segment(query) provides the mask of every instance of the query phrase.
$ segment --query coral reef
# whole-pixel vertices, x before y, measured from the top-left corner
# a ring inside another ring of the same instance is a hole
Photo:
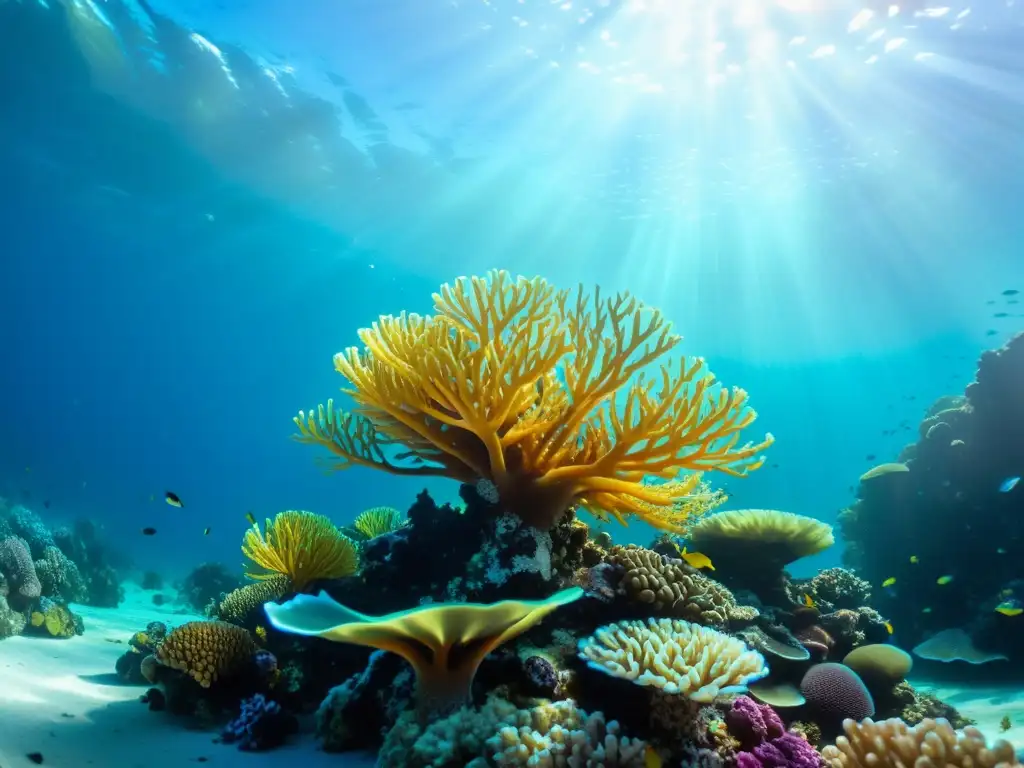
[[[541,530],[548,530],[574,504],[602,519],[638,517],[659,528],[681,530],[724,498],[701,485],[701,471],[714,470],[740,476],[760,466],[772,438],[737,446],[740,433],[755,420],[743,389],[722,390],[700,360],[663,363],[660,377],[643,379],[642,370],[669,354],[680,343],[661,314],[625,293],[605,300],[600,294],[556,290],[541,278],[515,278],[495,270],[486,277],[462,278],[434,295],[435,316],[383,316],[359,334],[366,349],[351,348],[335,356],[335,368],[348,380],[358,411],[337,411],[331,403],[295,417],[300,441],[327,447],[337,459],[336,468],[362,465],[404,475],[438,475],[470,484],[486,478],[503,507]],[[396,444],[405,448],[404,463],[395,463],[387,450]]]
[[[355,542],[346,536],[326,517],[305,511],[284,511],[265,521],[265,533],[255,524],[246,532],[242,547],[243,553],[253,566],[245,575],[254,580],[276,579],[282,576],[287,577],[295,590],[301,591],[313,580],[340,578],[353,574],[358,570],[359,558]]]
[[[1024,392],[1024,334],[1018,334],[1002,348],[982,353],[974,379],[961,397],[939,399],[924,415],[916,442],[904,448],[898,459],[904,471],[866,475],[857,486],[857,501],[840,514],[839,524],[847,545],[845,560],[873,585],[872,605],[891,618],[907,648],[947,629],[966,632],[980,655],[995,654],[1007,657],[1019,675],[1024,666],[1024,623],[994,610],[1020,576],[1019,564],[1024,556],[1024,483],[1005,491],[1004,480],[1024,473]]]
[[[257,648],[252,636],[245,630],[229,623],[216,621],[197,621],[187,623],[176,628],[167,635],[156,651],[156,659],[160,664],[185,673],[205,688],[209,688],[218,679],[229,676],[251,662]]]
[[[224,564],[218,562],[202,563],[195,568],[187,575],[178,588],[179,599],[196,612],[203,612],[211,602],[215,602],[222,597],[225,593],[229,593],[239,587],[240,581],[238,577],[231,573]]]
[[[221,736],[223,742],[237,745],[241,751],[262,751],[272,749],[285,743],[288,737],[298,730],[298,722],[296,717],[282,708],[278,702],[267,699],[263,693],[258,693],[242,701],[239,714],[223,730]]]

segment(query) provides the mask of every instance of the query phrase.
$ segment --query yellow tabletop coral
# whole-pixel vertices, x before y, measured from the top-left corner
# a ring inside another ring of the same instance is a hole
[[[357,403],[354,411],[336,409],[332,401],[295,418],[300,441],[325,446],[337,457],[335,468],[364,465],[403,475],[436,475],[471,483],[483,478],[495,484],[502,506],[538,528],[549,528],[570,506],[577,505],[604,519],[636,516],[663,530],[683,531],[688,520],[722,500],[701,483],[701,472],[713,469],[739,477],[760,466],[771,439],[739,445],[740,432],[755,419],[744,390],[720,387],[701,359],[666,359],[681,340],[662,315],[626,293],[604,298],[599,291],[557,290],[543,279],[514,278],[504,271],[493,271],[486,277],[461,278],[433,295],[436,315],[383,316],[359,333],[364,349],[353,347],[335,356],[335,367],[350,383],[344,390]]]

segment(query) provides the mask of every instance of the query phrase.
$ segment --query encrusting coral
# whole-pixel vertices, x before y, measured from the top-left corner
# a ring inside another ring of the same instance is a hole
[[[540,601],[506,600],[489,605],[462,603],[428,605],[381,617],[366,616],[341,605],[322,592],[316,597],[301,594],[281,605],[269,603],[264,607],[270,622],[276,629],[294,634],[320,637],[337,642],[352,643],[396,653],[408,661],[416,673],[416,698],[421,715],[450,710],[463,704],[470,698],[473,679],[483,658],[497,647],[529,629],[559,607],[581,598],[584,592],[578,588],[569,588]]]
[[[593,635],[579,640],[579,656],[591,669],[644,686],[652,686],[666,693],[683,695],[694,701],[711,702],[720,694],[745,692],[749,683],[767,676],[768,669],[761,654],[749,648],[743,641],[713,629],[685,621],[653,618],[648,620],[616,623],[599,628]]]
[[[611,547],[605,562],[625,569],[618,588],[631,600],[649,606],[661,615],[672,615],[702,624],[722,627],[733,621],[751,621],[757,617],[757,610],[748,606],[740,606],[731,592],[725,587],[684,564],[682,560],[664,557],[656,552],[632,545]]]
[[[250,662],[258,648],[249,632],[232,624],[220,621],[193,621],[182,625],[169,632],[154,654],[157,661],[167,667],[184,672],[206,689],[218,680],[230,675]]]
[[[848,719],[842,724],[845,735],[838,737],[834,745],[825,746],[821,752],[828,768],[900,768],[905,765],[920,768],[1006,768],[1020,764],[1011,745],[1002,739],[989,747],[982,732],[968,725],[960,735],[947,721],[926,719],[914,726],[909,726],[900,719],[893,719],[877,722],[866,719],[860,722]]]
[[[358,569],[359,559],[355,543],[347,537],[326,517],[305,511],[285,511],[265,521],[265,535],[255,523],[244,535],[242,552],[257,568],[246,571],[246,576],[256,580],[268,580],[282,575],[287,576],[295,590],[300,591],[312,581],[320,579],[340,578],[355,573]]]
[[[362,465],[404,475],[449,477],[470,484],[484,478],[494,486],[503,507],[540,529],[549,529],[568,508],[576,504],[602,519],[638,517],[658,528],[677,531],[724,499],[701,484],[701,471],[716,470],[739,477],[761,466],[772,437],[738,446],[740,432],[756,419],[743,389],[722,389],[700,360],[664,363],[654,376],[644,376],[644,369],[661,359],[681,342],[662,315],[624,293],[611,298],[556,289],[540,278],[513,278],[504,271],[493,271],[486,277],[463,278],[433,294],[436,316],[384,316],[359,334],[366,349],[350,348],[334,357],[335,368],[348,380],[357,411],[336,410],[332,402],[295,418],[299,441],[327,447],[338,459],[334,468]],[[394,446],[404,448],[399,464],[390,458]]]

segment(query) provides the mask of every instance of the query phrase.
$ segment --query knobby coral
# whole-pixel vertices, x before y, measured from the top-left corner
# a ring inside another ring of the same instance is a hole
[[[243,554],[258,568],[245,572],[248,577],[257,580],[273,579],[279,576],[288,576],[295,590],[300,591],[312,581],[320,579],[340,578],[357,572],[359,559],[355,543],[347,537],[326,517],[305,511],[285,511],[265,521],[265,536],[256,523],[245,534],[242,547]]]
[[[596,292],[557,290],[542,279],[513,278],[505,271],[493,271],[486,277],[462,278],[433,295],[436,316],[384,316],[359,334],[366,349],[350,348],[334,357],[336,369],[351,383],[344,391],[356,401],[357,411],[336,410],[332,401],[295,418],[299,441],[324,446],[338,456],[337,470],[360,464],[397,474],[444,476],[472,484],[482,478],[492,482],[504,507],[538,528],[548,528],[573,504],[603,519],[636,516],[661,529],[682,531],[689,519],[706,511],[724,499],[701,483],[701,471],[714,470],[740,477],[759,467],[772,437],[738,446],[740,432],[755,419],[743,389],[722,389],[700,359],[663,362],[656,376],[645,375],[644,369],[665,357],[681,341],[664,317],[626,293],[608,299]]]
[[[156,650],[154,659],[165,666],[181,671],[191,677],[203,687],[208,688],[219,679],[230,676],[252,661],[257,648],[252,636],[244,629],[222,621],[192,621],[178,627],[170,632]]]

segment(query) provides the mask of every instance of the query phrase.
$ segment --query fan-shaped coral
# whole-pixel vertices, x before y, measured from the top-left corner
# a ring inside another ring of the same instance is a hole
[[[598,629],[593,636],[579,640],[579,657],[592,668],[615,677],[620,677],[640,685],[655,687],[667,693],[684,695],[695,702],[711,702],[718,694],[745,692],[748,684],[767,675],[768,669],[761,654],[748,648],[742,641],[718,631],[685,621],[653,618],[648,620],[614,623]]]
[[[265,536],[255,523],[245,534],[242,547],[243,554],[257,567],[246,572],[247,577],[258,580],[267,580],[282,575],[289,577],[295,590],[300,591],[313,580],[345,577],[357,571],[359,560],[355,543],[347,537],[326,517],[305,511],[286,511],[278,514],[273,520],[267,519],[265,523]]]
[[[335,468],[363,465],[405,475],[438,475],[472,483],[483,477],[493,483],[503,506],[537,527],[547,529],[574,503],[602,517],[639,517],[661,529],[682,530],[692,512],[703,512],[720,497],[701,488],[700,472],[713,469],[741,477],[762,464],[759,455],[773,439],[738,446],[740,432],[754,420],[745,391],[720,389],[701,360],[664,363],[652,378],[643,371],[675,348],[680,341],[662,315],[625,293],[609,298],[583,292],[557,291],[542,279],[512,278],[507,272],[493,271],[485,278],[460,279],[433,296],[436,316],[384,316],[359,335],[366,349],[351,348],[335,356],[335,368],[348,380],[358,411],[335,410],[332,402],[295,418],[300,441],[325,446],[339,458]],[[396,459],[393,448],[405,448]]]
[[[403,517],[402,513],[398,510],[390,507],[378,506],[363,511],[352,524],[352,528],[368,540],[384,534],[390,533],[402,525]]]
[[[926,719],[914,727],[896,718],[877,722],[867,719],[861,722],[846,720],[843,724],[844,736],[840,736],[833,745],[825,746],[821,752],[829,768],[899,768],[906,765],[922,768],[1008,768],[1019,764],[1012,746],[1007,741],[997,741],[989,748],[982,733],[972,726],[966,727],[961,736],[947,721]]]

